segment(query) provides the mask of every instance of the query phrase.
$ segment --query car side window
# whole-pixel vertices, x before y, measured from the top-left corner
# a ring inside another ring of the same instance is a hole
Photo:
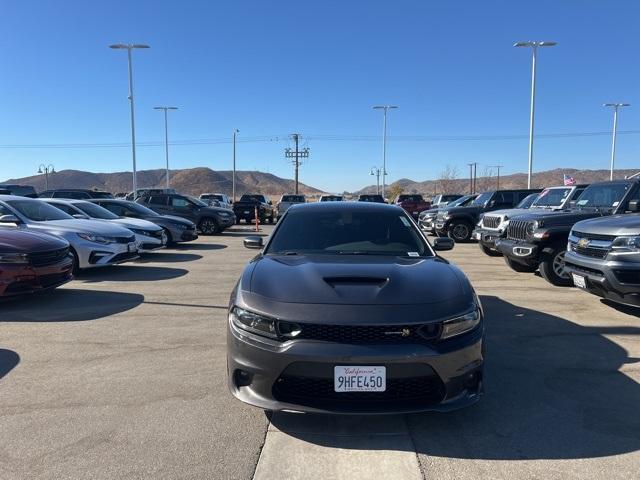
[[[184,208],[188,207],[191,203],[186,199],[182,197],[171,197],[171,205],[174,207],[180,208]]]
[[[167,202],[167,198],[164,196],[152,196],[148,198],[148,202],[147,203],[151,205],[162,206],[166,206]]]
[[[120,216],[124,216],[124,211],[125,209],[121,206],[120,205],[107,203],[105,204],[100,203],[99,205],[115,214],[116,215]]]
[[[13,215],[13,212],[12,212],[4,206],[2,205],[0,205],[0,216],[7,215]]]
[[[78,212],[70,206],[61,204],[55,204],[54,206],[59,209],[68,214],[74,216],[72,215],[78,214]]]

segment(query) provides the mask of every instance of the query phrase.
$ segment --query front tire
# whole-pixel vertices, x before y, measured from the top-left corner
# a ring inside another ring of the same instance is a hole
[[[537,268],[532,266],[526,265],[515,261],[505,256],[504,259],[506,264],[513,270],[520,273],[531,273],[535,272]]]
[[[198,229],[200,230],[203,235],[212,235],[220,232],[220,228],[217,221],[214,218],[206,217],[201,220],[198,225]]]
[[[72,272],[74,276],[80,273],[81,269],[79,265],[79,260],[78,256],[76,252],[73,248],[70,248],[69,253],[71,255],[72,259]]]
[[[566,248],[563,245],[557,244],[551,247],[549,252],[545,253],[539,268],[541,276],[552,285],[565,287],[574,285],[573,284],[571,277],[565,270],[565,266],[564,257],[566,252]]]
[[[175,245],[175,243],[172,236],[170,231],[166,228],[163,229],[166,235],[167,240],[166,242],[166,246],[171,246]]]
[[[471,239],[472,230],[471,226],[468,222],[464,221],[453,221],[448,230],[448,236],[453,239],[456,243],[460,243],[467,242]]]

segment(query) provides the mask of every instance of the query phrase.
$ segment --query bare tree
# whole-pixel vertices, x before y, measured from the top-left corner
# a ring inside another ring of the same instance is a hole
[[[404,188],[399,184],[395,183],[388,187],[387,191],[387,195],[390,201],[394,202],[397,197],[398,196],[404,192]]]
[[[458,184],[459,184],[458,180],[459,172],[456,166],[447,165],[440,175],[437,185],[438,193],[456,193],[459,188]]]

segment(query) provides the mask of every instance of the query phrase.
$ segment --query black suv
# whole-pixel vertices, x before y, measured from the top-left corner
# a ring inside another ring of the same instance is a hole
[[[114,198],[110,192],[87,189],[57,189],[53,190],[46,190],[38,194],[38,198],[52,198],[75,199],[107,199]]]
[[[470,241],[474,227],[478,223],[481,214],[490,211],[513,208],[517,205],[526,197],[531,194],[540,192],[543,189],[519,189],[517,190],[499,190],[487,191],[479,195],[472,203],[467,206],[450,208],[444,207],[439,211],[434,222],[436,234],[440,236],[448,236],[458,242]]]
[[[162,215],[172,215],[184,218],[195,223],[199,231],[203,234],[208,235],[222,232],[229,227],[235,224],[235,216],[232,211],[222,208],[208,206],[207,204],[196,198],[185,195],[169,193],[160,193],[156,194],[148,194],[140,196],[135,202],[144,205]]]
[[[533,272],[539,269],[541,276],[554,285],[559,286],[572,286],[571,277],[565,269],[565,256],[569,234],[573,225],[579,221],[614,214],[630,213],[629,202],[640,199],[640,179],[629,179],[595,183],[586,188],[569,210],[555,212],[539,211],[515,216],[510,219],[505,238],[497,239],[496,248],[504,255],[505,261],[513,270],[520,272]]]

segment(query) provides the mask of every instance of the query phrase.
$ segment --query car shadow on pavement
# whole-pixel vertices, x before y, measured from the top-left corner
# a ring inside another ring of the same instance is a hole
[[[65,322],[94,320],[106,317],[129,310],[143,303],[145,297],[139,294],[93,290],[63,288],[50,292],[22,298],[17,298],[3,304],[0,313],[0,323],[5,322]]]
[[[174,279],[186,275],[188,270],[179,268],[135,265],[127,264],[88,270],[83,271],[76,276],[76,280],[82,281],[84,283],[95,283],[107,281],[127,282],[148,281],[156,281]]]
[[[504,460],[592,458],[634,452],[640,448],[640,384],[619,370],[640,360],[629,356],[627,351],[605,336],[640,335],[640,327],[606,326],[609,319],[603,318],[599,327],[585,327],[559,317],[516,306],[493,296],[482,296],[486,317],[486,334],[485,394],[478,404],[462,410],[446,413],[405,414],[406,428],[418,455],[452,458]],[[341,445],[339,432],[334,434],[326,426],[338,423],[319,415],[305,420],[306,415],[276,414],[272,420],[273,426],[284,432],[309,442],[331,447]],[[358,425],[362,425],[362,441],[354,443],[349,448],[368,449],[368,436],[384,430],[392,418],[362,417],[347,434],[359,436]],[[315,434],[308,424],[315,421],[323,435]]]
[[[177,251],[188,250],[196,250],[194,251],[203,250],[218,250],[227,248],[227,245],[220,244],[198,243],[184,243],[180,244],[170,247]]]
[[[242,237],[255,236],[266,237],[270,234],[262,231],[255,232],[254,230],[247,230],[245,231],[225,231],[222,235],[225,237]]]
[[[20,356],[15,352],[11,350],[0,348],[0,379],[1,379],[20,363]]]
[[[202,255],[185,253],[161,252],[143,253],[135,263],[145,264],[153,262],[162,263],[174,263],[195,261],[203,258]]]
[[[601,303],[622,313],[636,317],[640,317],[640,308],[615,302],[605,299],[600,299]]]

